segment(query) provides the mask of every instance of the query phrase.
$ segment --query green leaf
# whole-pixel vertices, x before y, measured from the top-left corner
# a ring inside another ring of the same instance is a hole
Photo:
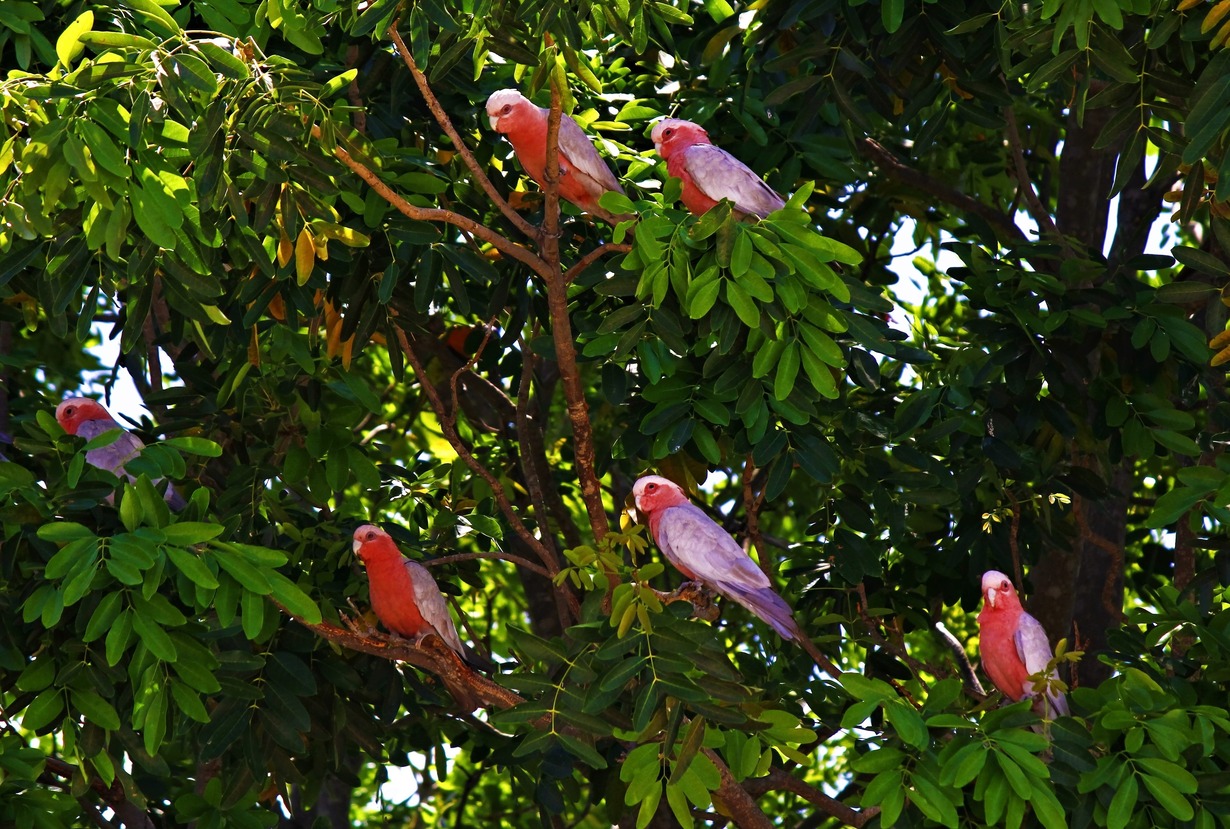
[[[113,705],[93,690],[70,690],[70,698],[74,707],[90,721],[94,724],[109,731],[118,730],[121,726],[120,718]]]
[[[270,571],[267,576],[271,585],[272,598],[294,615],[309,624],[320,624],[323,619],[319,608],[309,595],[287,577],[276,571]]]
[[[85,31],[80,34],[79,42],[99,48],[99,50],[132,48],[146,50],[152,50],[158,48],[158,44],[149,38],[124,32],[112,31],[103,32],[93,31]]]
[[[196,584],[207,589],[216,589],[219,585],[216,575],[209,568],[202,559],[192,552],[175,547],[166,547],[165,550],[173,565]]]
[[[57,718],[64,711],[64,699],[62,689],[55,687],[50,687],[38,694],[22,713],[22,728],[31,732],[36,732],[44,728]]]
[[[57,39],[55,49],[60,62],[66,69],[71,68],[74,61],[84,51],[84,45],[81,41],[81,36],[92,29],[94,22],[94,12],[87,10],[78,15],[64,30]]]
[[[132,613],[132,626],[134,631],[149,650],[157,657],[166,662],[175,662],[178,658],[178,653],[170,637],[162,627],[154,620],[141,613]]]
[[[40,539],[57,543],[72,541],[85,538],[94,538],[94,532],[80,523],[61,521],[42,525],[35,532]]]
[[[333,96],[349,85],[357,76],[358,72],[358,68],[351,68],[337,75],[329,80],[322,88],[319,98],[325,100]]]
[[[1130,773],[1115,791],[1107,811],[1107,829],[1124,829],[1132,819],[1138,800],[1138,782],[1135,774]]]
[[[758,328],[760,324],[760,313],[754,302],[742,287],[732,280],[726,280],[724,283],[726,300],[743,323],[750,328]]]

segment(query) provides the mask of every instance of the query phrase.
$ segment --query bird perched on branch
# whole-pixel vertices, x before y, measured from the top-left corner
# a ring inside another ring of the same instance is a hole
[[[625,192],[592,143],[574,119],[562,114],[558,129],[559,195],[579,208],[613,225],[635,217],[628,215],[614,215],[597,204],[599,198],[608,191]],[[488,97],[486,108],[491,128],[506,135],[513,146],[516,156],[530,177],[542,188],[546,188],[545,175],[549,110],[536,106],[515,89],[502,89]]]
[[[686,120],[669,118],[658,122],[650,133],[656,150],[667,163],[668,173],[683,182],[682,201],[691,213],[698,215],[703,214],[724,199],[731,201],[738,212],[762,218],[785,206],[785,200],[762,180],[759,176],[731,154],[712,144],[707,132],[695,123]]]
[[[473,653],[463,645],[448,610],[446,601],[434,579],[425,567],[405,557],[388,534],[374,525],[366,524],[357,528],[353,535],[353,551],[367,569],[372,607],[376,615],[389,631],[416,642],[433,632],[465,662],[484,668],[491,667],[489,662]]]
[[[126,470],[126,464],[140,455],[145,443],[118,423],[102,405],[92,399],[74,397],[65,399],[58,405],[55,415],[57,421],[67,434],[81,437],[88,441],[112,430],[119,430],[121,434],[110,444],[89,450],[86,454],[86,462],[97,468],[106,470],[120,478],[132,481],[137,478]],[[178,511],[186,507],[186,502],[173,485],[167,482],[163,497],[171,509]],[[162,478],[153,482],[156,488],[162,488]]]
[[[721,595],[740,604],[769,625],[783,638],[799,643],[825,671],[836,677],[841,673],[816,647],[794,618],[792,609],[775,591],[766,575],[724,529],[692,503],[679,485],[663,477],[650,475],[639,478],[634,484],[633,493],[637,510],[646,517],[651,536],[668,560],[687,578],[704,583]]]
[[[1018,593],[1006,574],[991,569],[982,576],[983,607],[977,619],[980,631],[979,650],[983,667],[995,687],[1009,699],[1016,701],[1029,697],[1035,699],[1034,709],[1047,720],[1069,713],[1066,697],[1059,688],[1049,686],[1045,681],[1036,683],[1029,678],[1045,671],[1053,656],[1047,635],[1040,622],[1023,609]],[[1048,677],[1058,683],[1058,674],[1052,670]]]

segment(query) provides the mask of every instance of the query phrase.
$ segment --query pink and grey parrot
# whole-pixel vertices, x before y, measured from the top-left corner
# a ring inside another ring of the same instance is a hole
[[[687,578],[704,583],[721,595],[740,604],[769,625],[783,638],[798,643],[827,671],[834,676],[840,672],[818,650],[793,617],[792,609],[774,590],[767,576],[752,560],[746,551],[723,529],[690,501],[682,488],[666,478],[650,475],[639,478],[634,484],[633,493],[637,510],[647,518],[650,533],[668,560]]]
[[[1035,699],[1034,709],[1048,720],[1069,713],[1066,697],[1057,689],[1050,689],[1043,693],[1029,680],[1030,676],[1045,671],[1053,655],[1046,633],[1040,622],[1024,610],[1015,587],[1005,574],[991,569],[982,576],[983,607],[977,619],[980,631],[979,649],[983,667],[997,689],[1011,700],[1018,701],[1027,697]],[[1058,680],[1057,673],[1051,672],[1050,676]]]
[[[86,454],[86,462],[97,468],[106,470],[119,477],[131,481],[137,478],[126,470],[126,464],[139,455],[144,446],[142,441],[118,423],[103,406],[91,399],[75,397],[66,399],[58,405],[55,416],[57,421],[67,434],[81,437],[88,441],[111,430],[119,429],[122,433],[112,444],[89,450]],[[178,511],[186,507],[186,502],[173,485],[168,482],[163,496],[171,509]],[[161,488],[162,483],[161,479],[154,481],[155,488]]]
[[[613,215],[598,205],[599,198],[608,191],[624,193],[623,188],[576,121],[564,114],[560,120],[558,136],[558,158],[560,169],[558,188],[559,195],[584,211],[596,216],[613,225],[635,217],[627,215]],[[513,146],[516,155],[530,177],[545,190],[546,144],[549,111],[534,104],[514,89],[502,89],[488,97],[486,108],[491,128],[506,135]]]
[[[705,213],[723,199],[732,201],[737,211],[762,218],[785,205],[785,200],[744,164],[727,152],[712,144],[706,131],[696,124],[685,120],[670,118],[658,122],[650,133],[658,154],[666,161],[668,173],[683,182],[682,202],[696,216]]]
[[[388,534],[374,525],[366,524],[357,528],[353,535],[353,551],[367,568],[372,607],[378,618],[391,632],[416,641],[433,632],[464,661],[474,662],[473,656],[462,643],[448,610],[446,601],[429,571],[421,565],[405,557]]]

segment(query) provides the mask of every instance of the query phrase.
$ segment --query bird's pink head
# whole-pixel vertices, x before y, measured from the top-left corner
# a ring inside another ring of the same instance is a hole
[[[650,133],[657,152],[663,159],[669,159],[674,153],[693,145],[712,143],[706,131],[698,125],[692,122],[680,119],[669,118],[658,122]]]
[[[60,426],[70,435],[76,435],[80,427],[84,422],[96,420],[113,420],[110,414],[102,405],[91,399],[75,397],[66,399],[59,404],[56,410],[55,417]]]
[[[503,89],[493,93],[487,100],[486,109],[491,129],[506,134],[534,124],[540,114],[540,109],[515,89]]]
[[[1002,572],[991,570],[983,574],[982,581],[982,590],[985,607],[996,610],[1010,610],[1021,606],[1017,592],[1009,577]]]
[[[353,551],[365,564],[369,564],[375,559],[393,554],[400,557],[400,552],[391,538],[387,533],[375,525],[366,524],[357,528],[353,535]]]
[[[635,503],[638,511],[646,515],[651,515],[658,510],[688,502],[688,497],[682,488],[675,483],[661,476],[650,475],[639,478],[634,485],[633,492]]]

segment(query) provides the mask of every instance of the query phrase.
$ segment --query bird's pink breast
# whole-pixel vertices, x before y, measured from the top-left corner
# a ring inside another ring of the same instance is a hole
[[[1017,652],[1015,637],[1020,612],[989,611],[985,608],[978,618],[980,630],[980,653],[984,669],[996,687],[1006,696],[1014,700],[1019,700],[1024,697],[1024,687],[1029,674]]]
[[[405,637],[415,637],[427,626],[414,600],[413,584],[405,567],[402,556],[399,552],[396,556],[376,556],[367,561],[370,595],[373,609],[380,620],[389,630]]]

